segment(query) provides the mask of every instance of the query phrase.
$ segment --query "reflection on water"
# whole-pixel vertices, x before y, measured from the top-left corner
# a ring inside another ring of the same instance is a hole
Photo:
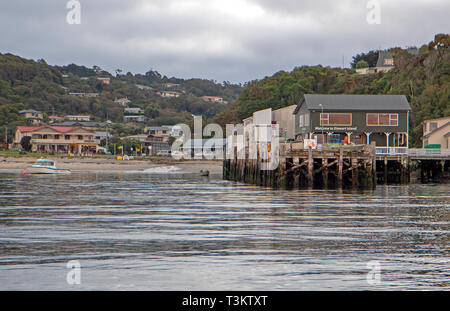
[[[74,173],[69,176],[36,176],[13,174],[0,174],[0,289],[45,289],[68,290],[78,289],[169,290],[232,290],[419,289],[450,289],[449,243],[450,202],[449,185],[378,186],[376,190],[359,191],[335,190],[274,190],[192,175],[171,174],[83,173]],[[82,285],[69,286],[66,282],[68,260],[79,260],[82,267]],[[365,264],[373,259],[381,263],[381,285],[369,285],[366,280],[369,270]]]

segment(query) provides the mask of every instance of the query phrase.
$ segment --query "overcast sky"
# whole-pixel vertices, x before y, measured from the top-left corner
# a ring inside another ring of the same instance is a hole
[[[144,73],[151,69],[156,70],[165,75],[186,78],[194,77],[236,82],[244,82],[270,75],[280,70],[291,70],[296,66],[321,64],[325,66],[342,67],[343,56],[347,67],[353,55],[374,49],[398,46],[404,47],[418,45],[431,41],[436,33],[448,33],[450,29],[450,0],[378,0],[381,6],[381,24],[371,24],[367,22],[369,0],[79,0],[81,7],[81,24],[68,24],[66,18],[70,10],[66,8],[68,0],[0,0],[0,53],[7,52],[34,59],[44,58],[50,64],[63,65],[73,63],[90,67],[97,65],[113,73],[118,67],[125,72]]]

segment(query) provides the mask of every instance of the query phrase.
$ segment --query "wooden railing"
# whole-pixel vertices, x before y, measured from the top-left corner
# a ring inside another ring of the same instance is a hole
[[[425,149],[409,149],[408,151],[408,155],[409,157],[418,158],[429,158],[434,159],[432,158],[441,159],[450,159],[450,149],[427,149],[423,148]]]
[[[379,155],[404,155],[408,154],[408,148],[406,147],[376,147],[376,154]]]

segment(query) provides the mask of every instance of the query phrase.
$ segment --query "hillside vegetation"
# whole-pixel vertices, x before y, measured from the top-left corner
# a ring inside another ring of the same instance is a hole
[[[275,109],[299,103],[304,94],[401,94],[406,95],[412,108],[411,125],[411,146],[421,146],[420,138],[422,134],[421,122],[426,119],[437,118],[450,115],[450,35],[441,34],[435,36],[434,40],[419,49],[419,55],[413,55],[400,48],[393,48],[388,51],[394,56],[395,68],[389,72],[363,75],[356,74],[354,70],[319,66],[305,66],[294,68],[291,72],[281,71],[276,73],[272,76],[250,82],[236,101],[228,110],[218,115],[214,120],[220,124],[237,123],[249,116],[255,111],[271,107]],[[373,65],[373,51],[366,54],[359,54],[355,56],[352,65],[354,66],[357,61],[364,60]]]
[[[90,114],[95,121],[104,121],[108,119],[117,124],[123,121],[123,107],[113,101],[117,99],[127,97],[131,102],[128,107],[138,107],[144,109],[147,120],[147,125],[170,125],[182,122],[188,122],[192,119],[192,115],[203,115],[207,120],[226,109],[226,105],[218,103],[204,101],[200,96],[218,96],[231,103],[235,100],[242,90],[241,85],[232,84],[228,82],[218,83],[214,81],[202,79],[189,79],[169,78],[151,70],[142,75],[129,73],[123,74],[121,70],[117,69],[114,75],[104,71],[97,66],[90,68],[73,64],[65,66],[50,66],[43,60],[28,60],[12,54],[0,54],[0,142],[4,140],[4,127],[8,127],[9,141],[11,141],[15,128],[19,125],[25,124],[25,120],[21,118],[19,111],[23,109],[32,109],[44,112],[47,115]],[[126,134],[136,133],[142,130],[143,124],[137,126],[117,126]],[[156,91],[175,91],[181,95],[176,98],[165,98],[158,95]],[[77,97],[68,93],[98,93],[99,97]],[[110,84],[103,84],[99,77],[110,78]]]

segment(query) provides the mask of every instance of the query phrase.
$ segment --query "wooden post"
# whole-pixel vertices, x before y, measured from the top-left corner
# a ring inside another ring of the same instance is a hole
[[[300,173],[298,169],[297,169],[295,173],[294,171],[292,175],[293,181],[293,187],[294,189],[298,189],[300,186]],[[300,159],[299,157],[295,157],[294,159],[293,157],[293,165],[299,165],[300,163]]]
[[[312,148],[309,148],[308,153],[308,167],[307,165],[308,171],[308,186],[312,186],[313,184],[313,165]]]
[[[386,155],[384,158],[384,175],[383,173],[384,179],[384,184],[387,184],[388,176],[388,161]]]
[[[358,185],[358,159],[354,157],[351,159],[352,177],[352,187],[357,187]]]
[[[328,160],[327,158],[323,158],[322,161],[322,174],[323,184],[323,188],[328,188]]]
[[[343,173],[343,147],[339,148],[339,155],[338,168],[338,172],[337,181],[338,187],[342,187]]]

